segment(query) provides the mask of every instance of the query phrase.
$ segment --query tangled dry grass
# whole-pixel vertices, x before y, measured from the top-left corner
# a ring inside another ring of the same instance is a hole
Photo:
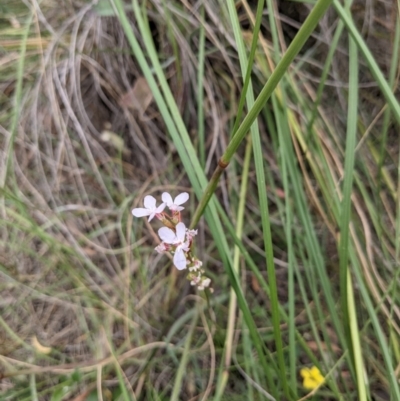
[[[153,394],[169,394],[169,385],[179,365],[176,356],[183,352],[185,331],[189,329],[197,297],[164,259],[152,252],[157,237],[152,226],[132,221],[131,208],[138,205],[144,194],[157,194],[165,190],[192,190],[148,86],[131,52],[120,23],[105,2],[34,0],[28,3],[5,2],[5,16],[1,21],[0,87],[1,99],[0,126],[1,178],[1,283],[0,352],[3,378],[0,389],[20,400],[29,399],[26,382],[35,373],[39,399],[48,399],[63,382],[74,388],[69,399],[84,400],[93,389],[103,387],[103,399],[114,399],[119,373],[137,399],[158,399]],[[395,334],[399,335],[400,313],[390,286],[396,274],[396,240],[397,174],[394,168],[399,157],[398,130],[393,123],[388,131],[388,148],[384,150],[383,170],[379,170],[379,138],[385,102],[364,64],[360,64],[362,109],[358,125],[365,134],[359,147],[360,169],[356,178],[361,183],[354,195],[354,208],[359,224],[352,229],[360,255],[365,254],[364,274],[376,302],[383,301],[383,316],[391,319]],[[234,39],[216,2],[205,2],[206,28],[206,60],[204,73],[205,171],[210,173],[228,142],[241,88],[241,80]],[[149,21],[164,71],[194,144],[198,144],[197,69],[199,14],[198,5],[185,1],[169,3],[167,13],[164,2],[154,0],[147,5]],[[212,387],[220,349],[223,344],[228,282],[204,223],[200,228],[199,253],[213,268],[213,277],[219,289],[213,302],[218,325],[211,325],[201,310],[201,323],[194,328],[193,371],[187,374],[181,399],[195,399],[199,387],[207,393]],[[340,181],[343,163],[347,68],[346,41],[340,44],[340,58],[335,56],[322,99],[320,131],[327,163],[325,167]],[[386,75],[390,74],[391,47],[398,11],[394,2],[357,2],[352,7],[356,22]],[[333,280],[337,279],[336,227],[332,224],[332,214],[315,179],[312,161],[298,136],[297,153],[315,223],[324,242]],[[304,64],[295,76],[308,98],[314,97],[337,19],[332,11],[322,22],[302,54]],[[286,291],[287,252],[279,209],[280,169],[274,139],[263,119],[265,153],[276,188],[270,194],[272,220],[275,224],[276,263],[284,301]],[[258,260],[263,256],[254,175],[250,175],[248,210],[244,242]],[[279,1],[279,20],[283,28],[282,47],[289,42],[309,11],[308,4]],[[243,150],[218,188],[218,196],[229,215],[233,210],[231,194],[239,191]],[[259,291],[257,280],[250,274],[243,280],[261,331],[266,330],[262,312],[268,304],[267,296]],[[235,369],[229,378],[230,400],[240,395],[247,380]],[[248,10],[252,4],[238,5],[244,36],[251,35]],[[262,58],[255,62],[254,81],[260,88],[267,78]],[[25,58],[20,57],[19,49],[29,14],[32,18],[27,34]],[[380,371],[375,367],[377,399],[385,399],[386,387],[380,384]],[[295,103],[298,93],[294,87],[291,106],[303,127],[301,107]],[[52,350],[49,355],[40,352],[31,341],[35,337]],[[370,342],[372,361],[379,366],[379,350]],[[271,47],[267,23],[263,28],[266,46]],[[376,205],[366,203],[362,190],[367,192]],[[169,340],[174,340],[173,352],[166,350]],[[140,41],[132,16],[132,28]],[[299,324],[306,323],[299,312]],[[18,84],[22,89],[18,99]]]

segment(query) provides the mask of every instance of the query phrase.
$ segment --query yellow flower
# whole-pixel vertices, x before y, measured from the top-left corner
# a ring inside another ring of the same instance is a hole
[[[313,390],[318,387],[323,383],[325,379],[318,368],[314,365],[311,369],[309,368],[305,368],[301,369],[300,374],[303,378],[303,387],[308,390]]]

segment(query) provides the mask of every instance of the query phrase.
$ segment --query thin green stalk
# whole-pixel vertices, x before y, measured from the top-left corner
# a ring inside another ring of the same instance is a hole
[[[228,379],[228,370],[231,363],[232,355],[232,345],[236,319],[237,299],[236,295],[233,289],[231,287],[230,294],[230,298],[228,314],[227,333],[226,331],[224,350],[225,353],[224,370],[220,376],[216,388],[216,393],[220,395],[215,400],[217,401],[222,395]],[[243,230],[244,215],[246,203],[246,196],[248,184],[248,179],[250,164],[252,149],[251,137],[248,138],[243,165],[242,181],[239,198],[239,203],[237,213],[236,234],[238,238],[241,238]],[[239,275],[239,268],[241,252],[238,246],[235,246],[233,264],[234,271]]]
[[[30,382],[31,396],[31,400],[34,401],[38,401],[38,397],[36,385],[36,376],[35,374],[31,374],[30,377]]]
[[[257,364],[255,358],[251,349],[252,345],[247,330],[243,330],[242,334],[242,338],[243,354],[247,356],[244,361],[244,366],[245,372],[250,372],[252,378],[256,375],[252,373],[257,371],[255,367]],[[250,382],[247,385],[247,394],[245,399],[250,401],[254,401],[254,392],[253,387]],[[243,323],[241,328],[245,329],[245,325]]]
[[[380,88],[389,106],[390,107],[397,122],[400,126],[400,105],[374,58],[368,47],[352,21],[351,17],[340,3],[339,0],[333,0],[333,4],[337,12],[341,19],[345,24],[350,34],[357,45],[359,50],[363,56],[369,67],[370,71]]]
[[[296,383],[297,379],[296,368],[296,359],[295,324],[295,306],[297,295],[294,289],[295,259],[293,243],[293,209],[292,194],[290,190],[290,186],[288,176],[288,162],[287,164],[288,155],[286,151],[287,147],[282,145],[280,148],[282,164],[281,168],[283,185],[285,196],[285,232],[287,244],[288,262],[288,295],[289,303],[288,307],[289,311],[289,366],[291,387],[297,399],[297,390]],[[281,122],[279,121],[279,117],[286,117],[281,114],[276,116],[278,134],[280,135],[283,128]],[[274,108],[276,111],[276,101],[274,101]],[[287,125],[285,128],[288,129]]]
[[[285,194],[286,212],[283,218],[285,222],[285,230],[289,261],[289,270],[293,270],[295,266],[295,253],[302,255],[305,271],[301,274],[306,276],[312,296],[319,321],[322,322],[326,320],[326,310],[323,305],[325,297],[330,311],[329,315],[333,322],[337,332],[340,333],[342,329],[337,313],[336,301],[332,294],[331,283],[327,276],[320,246],[316,236],[305,195],[303,191],[301,174],[296,163],[296,157],[292,143],[291,130],[295,131],[298,127],[291,117],[289,112],[285,106],[285,97],[283,92],[278,106],[278,96],[273,96],[272,101],[277,130],[279,138],[279,150],[281,154],[281,168]],[[321,334],[329,350],[331,350],[330,339],[325,325],[323,324],[317,329],[316,319],[309,313],[309,319],[314,337],[319,349],[323,352],[321,342],[319,338]],[[295,360],[293,354],[295,354],[295,344],[293,340],[294,322],[288,321],[291,339],[289,345],[293,351],[289,351],[291,368],[291,379],[293,383],[297,376],[295,372]],[[295,210],[301,221],[301,235],[288,220],[292,220],[291,207]],[[304,304],[308,302],[307,297],[303,291]],[[323,296],[321,297],[319,286],[323,287]],[[306,246],[307,252],[302,248]],[[297,297],[292,300],[293,304]],[[298,280],[300,286],[300,277]]]
[[[230,142],[221,158],[223,162],[228,163],[236,152],[241,142],[266,103],[289,67],[309,37],[328,8],[332,0],[319,0],[305,21],[283,56],[255,101],[253,106]]]
[[[358,105],[358,53],[356,43],[350,37],[349,42],[349,87],[348,102],[347,125],[344,173],[343,194],[343,198],[341,204],[340,229],[339,256],[341,308],[345,330],[350,351],[350,355],[353,356],[351,347],[349,321],[347,299],[347,291],[348,261],[350,234],[351,210],[351,197],[352,191],[354,170],[357,127]]]
[[[180,60],[180,51],[179,46],[176,40],[172,27],[172,19],[171,14],[169,8],[169,2],[165,0],[162,0],[163,11],[164,13],[163,17],[164,17],[166,22],[167,32],[168,39],[173,51],[176,70],[176,76],[178,85],[181,85],[183,80],[182,75],[182,70]],[[146,0],[141,3],[143,14],[145,14],[147,4]]]
[[[266,264],[270,290],[270,300],[271,306],[270,311],[272,318],[276,351],[279,369],[279,381],[282,386],[287,399],[292,399],[292,394],[289,386],[287,382],[285,360],[283,348],[282,334],[280,328],[280,317],[278,293],[275,268],[273,257],[273,250],[268,203],[266,191],[265,192],[266,185],[264,167],[264,159],[262,151],[262,146],[257,122],[256,119],[250,128],[251,132],[251,137],[254,145],[253,150],[255,164],[257,185],[258,189],[259,206],[261,217],[264,245],[266,256]],[[241,30],[235,5],[233,0],[227,2],[231,22],[238,50],[242,76],[245,76],[249,68]],[[254,104],[254,97],[252,84],[250,80],[248,89],[246,96],[247,107],[251,110]],[[270,390],[273,390],[272,382],[268,376]],[[276,398],[279,395],[275,394]]]
[[[386,377],[389,382],[391,391],[390,398],[392,400],[400,400],[400,390],[398,381],[395,370],[393,366],[392,358],[387,341],[386,336],[382,328],[380,319],[376,309],[376,305],[374,305],[370,297],[364,281],[364,277],[358,265],[358,261],[354,255],[352,258],[353,271],[358,283],[358,288],[368,313],[376,334],[376,341],[380,351],[381,355],[386,367]]]
[[[206,161],[205,156],[205,144],[204,111],[204,90],[203,86],[204,82],[205,44],[205,15],[204,6],[202,3],[200,13],[201,17],[200,26],[199,43],[198,66],[198,87],[197,91],[198,119],[198,127],[199,149],[199,160],[202,167],[204,170]]]
[[[280,46],[279,37],[276,20],[275,13],[279,10],[276,10],[276,2],[272,0],[265,0],[268,10],[269,10],[268,15],[268,19],[270,26],[272,40],[274,52],[273,51],[274,60],[277,64],[281,54]]]
[[[336,51],[339,40],[342,34],[344,28],[344,24],[342,20],[339,20],[336,30],[331,43],[330,44],[329,49],[321,76],[319,79],[319,83],[318,88],[316,93],[316,97],[314,102],[312,112],[307,125],[307,129],[308,137],[312,135],[311,130],[318,112],[318,110],[322,97],[325,84],[327,78],[331,67],[332,61]]]
[[[304,190],[302,176],[297,163],[296,154],[293,147],[291,134],[290,130],[286,129],[281,131],[284,134],[280,140],[280,146],[286,146],[288,173],[291,184],[291,191],[296,202],[296,214],[302,227],[303,237],[301,241],[306,247],[308,256],[305,263],[309,268],[305,271],[309,278],[310,287],[313,293],[314,300],[319,316],[324,315],[319,292],[316,285],[320,285],[323,290],[323,295],[326,301],[331,319],[342,346],[346,348],[346,342],[343,333],[343,326],[337,312],[336,299],[333,294],[333,290],[331,281],[328,276],[322,250],[313,224],[313,220],[309,209],[309,205]],[[326,327],[321,327],[325,337]],[[292,125],[292,131],[299,129]]]
[[[181,392],[182,386],[182,382],[187,369],[188,357],[190,353],[190,348],[194,331],[198,317],[198,313],[195,313],[192,320],[187,336],[183,353],[181,358],[179,367],[176,376],[173,389],[170,400],[175,401],[179,400],[179,396]]]
[[[221,206],[219,206],[219,213],[226,229],[232,238],[235,244],[240,250],[243,257],[248,267],[254,274],[264,292],[269,296],[270,292],[269,287],[264,277],[260,272],[258,267],[250,256],[248,251],[242,241],[236,236],[235,231],[228,216],[226,215]],[[301,333],[296,328],[296,344],[302,348],[313,363],[318,366],[320,365],[320,360],[318,360],[314,352],[309,349],[306,341]],[[289,325],[289,317],[286,313],[284,306],[279,306],[281,315],[284,321]],[[332,388],[336,394],[340,394],[335,381],[331,381]],[[299,272],[298,277],[299,283],[301,283],[304,272]],[[303,299],[308,299],[304,289],[304,294]],[[311,318],[310,322],[314,324],[315,321]],[[306,302],[306,308],[310,309]],[[312,316],[311,311],[307,315]],[[315,325],[315,331],[319,330]],[[272,367],[276,370],[276,365]],[[301,284],[301,286],[305,286]]]
[[[258,45],[258,40],[263,14],[264,4],[264,0],[258,0],[256,15],[256,19],[253,31],[251,47],[250,52],[248,58],[248,63],[245,75],[243,82],[243,88],[240,96],[238,108],[234,125],[232,133],[235,134],[239,126],[243,111],[246,99],[246,95],[249,87],[251,75],[253,69],[253,65]]]
[[[314,7],[273,72],[240,126],[229,143],[220,161],[221,166],[217,166],[216,172],[221,167],[226,168],[253,123],[294,59],[297,55],[331,4],[332,0],[318,0]],[[192,220],[192,226],[197,225],[215,189],[217,184],[214,180],[218,181],[222,171],[214,174],[213,178],[209,182],[199,203]]]
[[[99,329],[99,333],[101,333],[102,338],[111,356],[113,363],[115,367],[115,371],[121,393],[120,399],[124,401],[136,401],[136,397],[130,384],[126,377],[123,369],[117,357],[118,353],[114,348],[114,344],[110,340],[112,337],[110,327],[113,327],[108,319],[100,325]],[[101,356],[101,350],[100,353]]]
[[[398,267],[400,255],[400,243],[399,245],[400,239],[400,152],[399,155],[397,170],[398,181],[397,188],[397,197],[396,214],[395,235],[395,241],[396,245],[395,248],[395,260]]]
[[[25,348],[30,351],[32,350],[32,346],[31,346],[17,335],[11,327],[7,324],[5,320],[0,316],[0,326],[3,332],[17,344]]]
[[[389,127],[391,123],[391,109],[386,108],[383,119],[382,130],[382,136],[379,155],[377,185],[377,193],[381,194],[381,183],[383,172],[382,170],[386,153],[388,148],[387,140],[388,136]],[[393,52],[388,80],[390,87],[394,88],[396,76],[398,69],[400,46],[400,23],[399,18],[397,18],[393,44]],[[395,234],[395,259],[398,263],[400,255],[400,202],[397,202]],[[397,199],[400,199],[400,159],[399,157],[398,170],[398,178]],[[381,238],[381,228],[379,228],[379,238]],[[382,225],[384,220],[380,220]]]
[[[367,401],[366,385],[364,381],[364,375],[365,369],[363,361],[362,350],[360,341],[359,330],[357,322],[357,317],[356,306],[354,298],[354,291],[352,283],[351,275],[349,270],[347,270],[347,286],[348,308],[350,327],[352,346],[354,353],[354,361],[357,380],[358,396],[359,401]]]

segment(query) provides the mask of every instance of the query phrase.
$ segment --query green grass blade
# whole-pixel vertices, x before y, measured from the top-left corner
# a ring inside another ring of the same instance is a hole
[[[235,153],[248,131],[263,108],[292,62],[307,40],[330,5],[331,0],[318,0],[315,6],[312,10],[285,53],[278,64],[251,108],[228,145],[221,159],[221,165],[226,167]],[[217,169],[206,188],[193,218],[194,223],[198,222],[204,211],[211,197],[215,191],[216,186],[222,172]]]
[[[357,280],[359,290],[363,300],[376,335],[376,340],[381,352],[381,356],[385,364],[387,377],[390,385],[391,399],[396,400],[400,399],[400,390],[398,381],[396,376],[396,372],[393,366],[392,357],[385,334],[382,328],[380,320],[376,310],[377,305],[374,305],[368,293],[368,290],[364,283],[364,278],[358,264],[356,257],[352,255],[352,264],[354,268],[353,272]]]
[[[204,28],[205,18],[204,5],[201,5],[201,13],[200,11],[201,18],[199,40],[198,67],[198,75],[197,99],[198,121],[198,128],[199,150],[199,157],[200,165],[204,170],[206,162],[205,149],[205,143],[204,110],[204,91],[203,87],[204,83],[205,55],[205,26]]]
[[[330,5],[331,0],[318,0],[316,4],[286,51],[257,98],[242,123],[239,127],[224,153],[222,160],[229,161],[237,149],[239,145],[266,103],[292,62],[307,40]]]
[[[153,45],[151,41],[151,35],[146,27],[136,1],[133,2],[134,11],[144,38],[148,46],[146,48],[159,81],[163,92],[160,91],[142,51],[132,31],[123,7],[120,0],[113,0],[117,14],[134,53],[148,82],[169,132],[179,153],[188,176],[198,197],[201,193],[201,188],[206,186],[206,179],[197,158],[196,153],[188,135],[163,72]],[[263,345],[250,311],[241,289],[239,280],[232,268],[232,263],[227,242],[215,208],[214,198],[205,215],[209,226],[220,254],[221,259],[229,278],[238,298],[238,302],[243,314],[264,370],[268,371]]]
[[[188,359],[190,352],[190,348],[192,341],[193,334],[196,327],[196,323],[198,319],[198,315],[196,312],[193,316],[188,333],[186,339],[184,349],[176,375],[173,389],[170,400],[173,401],[177,401],[180,399],[179,396],[182,388],[182,384],[184,377],[187,372],[187,367]]]
[[[339,258],[340,264],[340,282],[341,304],[341,311],[344,317],[345,328],[348,338],[348,346],[351,347],[349,325],[347,298],[348,257],[350,236],[349,234],[351,217],[351,198],[354,172],[355,152],[357,128],[358,104],[358,63],[357,46],[350,38],[349,45],[349,52],[350,58],[348,106],[347,120],[346,143],[343,191],[343,197],[341,205],[340,228]]]
[[[221,400],[228,378],[229,372],[229,368],[231,364],[232,358],[233,339],[234,335],[236,318],[237,300],[234,290],[231,287],[228,318],[224,348],[224,365],[216,386],[216,392],[215,401]],[[236,234],[239,239],[242,235],[244,219],[245,215],[246,197],[248,186],[249,171],[252,149],[251,137],[249,137],[246,147],[242,176],[242,181],[240,190],[239,201],[237,212],[236,229]],[[240,258],[241,254],[239,247],[235,246],[233,262],[233,269],[239,277]]]
[[[252,140],[254,144],[253,151],[255,162],[259,201],[259,207],[261,215],[262,226],[266,256],[266,264],[270,290],[271,313],[273,322],[275,343],[280,374],[280,383],[284,390],[285,395],[289,400],[291,397],[285,371],[286,370],[284,358],[282,337],[280,329],[280,316],[278,304],[279,304],[275,268],[273,257],[273,249],[268,206],[268,202],[265,190],[266,186],[264,170],[264,162],[260,137],[257,121],[255,121],[250,128]],[[238,50],[241,67],[242,76],[245,77],[249,67],[242,37],[238,18],[234,2],[228,0],[228,8]],[[249,82],[249,89],[246,95],[247,106],[250,111],[254,105],[254,96],[251,82]]]
[[[361,53],[369,66],[371,74],[372,74],[380,88],[398,124],[400,125],[400,105],[393,93],[393,92],[375,60],[371,52],[355,26],[351,18],[344,8],[339,2],[338,0],[333,0],[333,4],[342,21],[343,21]]]
[[[359,333],[356,308],[354,297],[354,293],[351,275],[349,270],[347,270],[347,298],[348,296],[347,302],[349,319],[350,327],[349,327],[351,335],[352,347],[354,355],[354,361],[357,380],[358,396],[359,401],[367,401],[367,397],[366,384],[364,378],[365,368],[363,360],[363,356]]]
[[[247,66],[243,81],[243,89],[242,89],[239,101],[237,113],[233,129],[232,130],[232,135],[236,134],[243,112],[244,106],[246,101],[246,97],[249,87],[253,65],[258,45],[258,39],[262,20],[264,5],[264,0],[258,0],[257,7],[256,15],[256,19],[252,35],[252,39],[250,53],[249,51]],[[237,34],[241,36],[240,32]]]

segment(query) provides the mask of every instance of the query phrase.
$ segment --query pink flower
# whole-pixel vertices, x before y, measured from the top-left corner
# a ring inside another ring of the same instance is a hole
[[[148,222],[149,221],[153,220],[152,219],[163,211],[166,205],[165,203],[160,204],[157,208],[156,205],[156,200],[153,196],[149,195],[147,195],[144,199],[144,204],[145,208],[136,208],[132,210],[132,214],[136,217],[140,217],[149,216]]]
[[[170,248],[171,247],[163,242],[161,242],[156,248],[155,246],[155,250],[159,253],[162,253],[169,250]]]
[[[203,264],[200,260],[196,259],[192,261],[192,265],[189,267],[189,271],[193,272],[194,271],[200,270],[200,269]]]
[[[191,279],[192,279],[190,283],[193,286],[198,285],[200,283],[201,279],[201,275],[200,274],[197,276],[192,276]]]
[[[198,231],[199,230],[187,229],[186,233],[186,237],[188,241],[192,241],[194,236],[196,236]]]
[[[185,269],[188,262],[186,258],[185,252],[189,251],[189,247],[187,242],[185,242],[186,227],[184,223],[181,222],[176,225],[176,233],[171,229],[167,227],[163,227],[158,230],[158,234],[162,241],[175,247],[174,257],[173,260],[174,264],[179,271]]]
[[[162,195],[162,199],[165,204],[166,202],[166,204],[171,211],[175,211],[179,212],[185,208],[181,206],[179,206],[186,202],[189,198],[189,194],[185,192],[180,194],[173,200],[172,201],[172,197],[169,193],[165,192]]]

